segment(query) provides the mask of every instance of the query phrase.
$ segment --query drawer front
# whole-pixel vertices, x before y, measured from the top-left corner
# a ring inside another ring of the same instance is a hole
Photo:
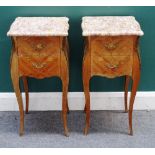
[[[129,55],[130,56],[112,56],[114,57],[108,56],[98,57],[93,55],[91,59],[91,63],[92,67],[91,65],[92,70],[91,71],[92,75],[99,75],[107,77],[112,78],[125,75],[131,75],[132,73],[132,67],[133,61],[133,57]]]
[[[97,53],[101,55],[112,56],[122,56],[131,55],[133,54],[134,38],[133,36],[115,36],[111,37],[107,36],[108,37],[102,37],[98,36],[96,37],[92,37],[91,42],[91,48],[92,52]]]
[[[42,78],[49,77],[55,75],[59,75],[60,73],[60,49],[59,42],[56,37],[56,40],[53,38],[34,37],[26,38],[23,37],[18,40],[18,50],[19,66],[19,70],[21,75],[38,78]]]
[[[53,54],[58,52],[60,48],[60,41],[59,37],[17,37],[18,49],[18,54],[33,54],[31,53],[35,54],[40,53]]]

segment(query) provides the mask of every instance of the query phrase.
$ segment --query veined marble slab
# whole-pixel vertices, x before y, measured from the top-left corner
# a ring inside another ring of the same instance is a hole
[[[110,36],[127,35],[135,35],[140,36],[144,35],[143,31],[142,31],[140,26],[138,22],[136,21],[135,17],[131,16],[87,16],[82,18],[82,31],[83,29],[82,35],[85,36],[99,35],[104,36]]]
[[[68,36],[68,32],[69,26],[68,21],[70,20],[66,17],[17,17],[13,23],[12,24],[9,31],[8,31],[7,35],[10,36]]]

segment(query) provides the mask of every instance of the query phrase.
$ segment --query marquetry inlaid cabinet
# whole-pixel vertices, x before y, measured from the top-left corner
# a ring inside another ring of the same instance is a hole
[[[129,134],[131,135],[133,134],[132,125],[132,114],[134,101],[138,85],[140,78],[140,57],[139,53],[138,44],[139,37],[143,35],[143,31],[141,29],[139,24],[134,17],[130,16],[115,17],[111,16],[104,16],[100,17],[83,17],[82,22],[83,35],[85,38],[85,48],[83,62],[83,82],[86,104],[85,102],[86,121],[86,125],[84,131],[87,135],[90,124],[90,99],[89,84],[91,77],[95,75],[102,76],[109,78],[112,78],[121,76],[125,76],[125,93],[124,97],[125,105],[125,111],[128,112],[129,120]],[[130,79],[132,79],[132,87],[130,100],[129,107],[128,111],[127,105],[128,87]]]
[[[65,135],[68,136],[67,122],[67,118],[68,106],[67,97],[69,78],[69,70],[68,51],[69,53],[68,43],[67,39],[69,26],[68,23],[68,18],[64,17],[18,17],[11,26],[9,32],[6,34],[11,37],[12,41],[11,69],[11,76],[19,107],[20,115],[20,135],[22,135],[24,131],[24,114],[23,103],[19,84],[20,76],[23,80],[26,97],[26,113],[28,113],[29,104],[29,100],[28,87],[27,77],[32,77],[40,79],[55,76],[59,77],[62,81],[62,87],[63,92],[62,99],[62,115],[64,126]]]

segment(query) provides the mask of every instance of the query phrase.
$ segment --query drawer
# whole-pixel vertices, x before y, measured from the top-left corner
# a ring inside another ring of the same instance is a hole
[[[19,56],[21,54],[36,54],[37,56],[37,53],[45,53],[49,55],[52,54],[56,53],[60,51],[60,38],[58,37],[17,37],[18,48],[18,52]]]
[[[49,76],[55,75],[59,75],[60,73],[60,57],[57,55],[51,55],[53,56],[48,56],[41,59],[37,59],[33,57],[21,57],[23,56],[19,57],[18,63],[19,61],[19,69],[20,75],[25,76],[40,78],[51,77]]]
[[[129,55],[127,56],[112,56],[114,57],[109,56],[99,57],[95,56],[91,58],[91,71],[92,75],[100,75],[105,76],[111,78],[112,78],[125,75],[131,75],[132,73],[132,71],[133,57]]]
[[[92,37],[91,42],[91,50],[93,53],[97,53],[101,55],[111,56],[111,55],[115,56],[119,56],[132,55],[133,53],[134,41],[134,37],[132,36],[109,36],[111,37],[107,36],[102,37],[100,36],[95,36],[97,37]]]
[[[59,75],[60,73],[60,51],[59,38],[57,37],[19,37],[18,40],[18,55],[19,69],[20,75],[28,76],[33,77],[40,78],[49,77],[55,75]]]

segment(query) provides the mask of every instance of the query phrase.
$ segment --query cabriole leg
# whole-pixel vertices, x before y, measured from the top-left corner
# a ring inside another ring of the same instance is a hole
[[[11,62],[11,75],[13,86],[16,96],[19,107],[20,117],[20,129],[19,134],[22,135],[23,135],[24,131],[24,118],[23,103],[22,98],[19,85],[19,79],[18,64],[18,59],[15,51],[13,51]]]
[[[130,76],[125,76],[125,87],[124,100],[125,112],[128,112],[128,103],[127,105],[128,99],[128,88],[130,80]]]
[[[137,53],[135,53],[134,56],[133,67],[134,65],[132,79],[133,80],[132,87],[131,95],[130,99],[129,112],[128,111],[129,119],[129,134],[132,135],[133,135],[132,120],[132,118],[133,106],[136,94],[136,93],[138,86],[140,78],[140,64],[139,59]]]
[[[29,98],[28,85],[27,77],[23,76],[22,79],[23,79],[23,83],[25,92],[26,102],[26,113],[30,112],[29,111]]]

